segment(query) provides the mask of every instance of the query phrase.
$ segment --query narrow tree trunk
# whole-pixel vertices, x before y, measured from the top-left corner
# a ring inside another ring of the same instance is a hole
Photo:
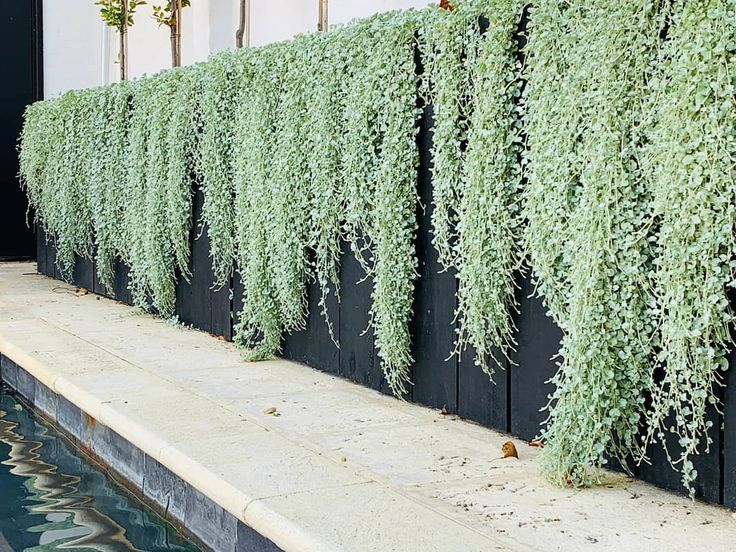
[[[172,63],[172,67],[179,67],[178,58],[177,33],[177,28],[176,24],[172,24],[170,28],[170,40]]]
[[[319,12],[318,31],[328,31],[328,0],[319,0]]]
[[[240,0],[240,17],[239,26],[236,32],[236,47],[239,48],[250,45],[250,0]]]
[[[172,67],[179,67],[181,64],[181,23],[182,9],[181,0],[174,0],[172,7],[172,24],[170,27],[171,32],[170,37],[171,43]]]
[[[128,21],[127,23],[128,15],[128,0],[122,0],[122,22],[119,31],[120,49],[119,53],[120,73],[120,80],[125,81],[127,77],[127,39]]]

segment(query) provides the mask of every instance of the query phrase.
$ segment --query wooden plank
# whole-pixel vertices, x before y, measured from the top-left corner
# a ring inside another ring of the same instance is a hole
[[[331,373],[338,374],[340,369],[339,350],[330,336],[327,324],[319,306],[321,292],[319,284],[311,281],[307,286],[308,314],[305,329],[284,336],[282,351],[284,358],[304,363],[314,368]],[[328,301],[328,311],[336,336],[339,329],[339,307],[333,292]]]
[[[469,348],[462,353],[458,362],[458,414],[463,417],[505,432],[510,432],[509,402],[509,395],[511,372],[507,367],[507,363],[503,362],[504,369],[496,366],[493,381],[475,362],[475,350]]]
[[[176,286],[176,304],[175,309],[180,321],[193,326],[204,331],[211,332],[211,288],[213,284],[213,277],[208,234],[205,230],[200,232],[197,222],[201,217],[202,207],[204,198],[201,188],[197,187],[193,194],[192,208],[193,226],[190,232],[190,251],[189,266],[190,276],[189,281],[179,275]]]
[[[723,407],[723,427],[719,433],[722,440],[722,503],[731,508],[736,508],[736,351],[731,350],[728,357],[729,367],[725,377],[725,383]]]
[[[711,436],[714,441],[708,452],[704,451],[691,459],[698,475],[693,485],[696,498],[717,503],[721,500],[721,451],[722,443],[720,430],[721,424],[721,417],[714,408],[710,408],[707,417],[713,424]],[[648,451],[650,464],[641,464],[640,469],[640,478],[656,485],[682,493],[687,492],[681,482],[681,474],[670,466],[661,443],[651,445]],[[679,454],[680,448],[675,437],[668,433],[666,440],[671,455],[676,459]]]
[[[48,275],[47,260],[47,253],[46,236],[44,230],[40,225],[36,225],[36,253],[37,269],[38,273]]]
[[[231,326],[231,339],[235,338],[234,326],[238,323],[243,307],[243,297],[244,291],[241,277],[237,270],[233,273],[232,296],[232,300],[231,317],[232,321]]]
[[[116,259],[114,265],[114,283],[112,292],[112,296],[117,300],[127,304],[132,304],[132,299],[129,287],[130,279],[129,275],[130,271],[129,267],[119,259]]]
[[[56,263],[56,257],[57,259],[55,240],[54,236],[47,236],[46,260],[47,274],[48,276],[56,279],[60,279],[60,275]]]
[[[437,252],[432,243],[432,230],[431,217],[435,207],[432,201],[431,159],[433,112],[432,107],[426,107],[420,120],[420,128],[417,140],[420,157],[418,180],[418,188],[421,205],[417,209],[418,228],[416,242],[419,277],[415,283],[414,310],[411,326],[412,335],[413,373],[413,401],[437,408],[445,407],[450,413],[456,413],[458,408],[458,358],[452,354],[456,335],[454,319],[457,302],[456,297],[457,283],[454,271],[442,271]]]
[[[340,276],[340,287],[341,297],[339,309],[340,375],[351,380],[380,391],[383,377],[374,347],[373,331],[369,327],[369,314],[371,303],[372,279],[364,280],[365,274],[360,264],[354,257],[348,244],[344,243],[341,257]]]
[[[228,341],[232,339],[232,320],[231,316],[232,304],[232,276],[229,284],[224,286],[219,289],[210,289],[211,320],[211,332],[216,335],[225,337]]]
[[[98,269],[97,248],[95,247],[93,259],[93,287],[92,291],[97,294],[105,296],[108,296],[108,292],[106,288],[102,283],[99,278],[98,273]]]
[[[547,417],[547,413],[539,411],[548,403],[548,396],[554,392],[553,385],[545,383],[557,372],[557,364],[552,359],[559,351],[562,332],[550,317],[546,316],[547,310],[541,299],[535,296],[533,284],[528,276],[520,276],[516,279],[519,285],[516,295],[520,313],[513,317],[517,329],[515,336],[517,343],[516,351],[509,355],[514,364],[510,366],[510,396],[511,412],[510,429],[513,434],[528,440],[533,439],[539,435],[541,424]]]
[[[93,261],[87,257],[77,256],[75,262],[72,278],[72,282],[75,286],[92,291],[94,286],[94,268]]]

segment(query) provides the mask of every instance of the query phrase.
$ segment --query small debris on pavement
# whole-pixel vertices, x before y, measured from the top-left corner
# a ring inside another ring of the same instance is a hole
[[[449,412],[444,404],[440,411],[440,414],[443,415],[448,415],[449,413]]]
[[[503,458],[513,457],[518,459],[518,453],[516,448],[512,441],[508,441],[503,444],[501,448],[503,456]]]
[[[263,413],[267,415],[280,416],[280,414],[277,410],[277,408],[272,406],[273,407],[266,408]]]

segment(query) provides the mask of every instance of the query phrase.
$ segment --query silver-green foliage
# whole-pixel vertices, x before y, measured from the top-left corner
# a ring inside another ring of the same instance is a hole
[[[561,350],[562,363],[553,381],[556,388],[550,403],[551,410],[543,436],[547,444],[542,452],[544,469],[552,480],[576,485],[589,484],[596,468],[613,456],[625,465],[630,454],[641,454],[637,436],[645,411],[645,394],[652,386],[651,354],[655,330],[649,290],[652,259],[648,230],[651,199],[639,166],[640,130],[652,61],[656,55],[666,12],[665,4],[647,0],[613,3],[603,0],[573,0],[563,3],[555,1],[540,1],[532,11],[526,105],[530,168],[526,193],[527,243],[535,273],[556,319],[565,333]]]
[[[71,277],[76,254],[91,255],[93,238],[88,196],[85,185],[87,169],[94,157],[94,144],[88,112],[90,101],[99,98],[99,90],[70,91],[53,103],[40,103],[29,107],[26,124],[21,137],[21,177],[28,192],[30,203],[38,212],[38,220],[48,236],[55,236],[58,266],[65,277]]]
[[[192,222],[192,197],[191,176],[197,133],[195,84],[190,77],[193,73],[174,69],[134,83],[130,117],[128,174],[123,193],[124,205],[121,259],[130,265],[130,286],[134,302],[142,306],[152,306],[166,318],[174,314],[177,271],[184,277],[188,277],[189,241]]]
[[[434,243],[444,267],[453,267],[458,273],[458,304],[457,315],[460,327],[457,348],[458,354],[471,345],[475,351],[477,364],[491,375],[492,369],[488,361],[498,350],[505,355],[512,344],[512,326],[510,312],[514,304],[514,273],[521,265],[519,201],[520,171],[519,157],[520,130],[517,101],[520,87],[517,33],[523,3],[514,0],[468,1],[450,13],[440,10],[437,24],[428,26],[422,36],[426,94],[434,109],[433,150],[433,223]]]
[[[328,296],[338,292],[341,243],[347,242],[373,284],[371,322],[387,382],[398,396],[406,392],[411,361],[409,325],[416,267],[417,90],[434,105],[433,187],[433,240],[443,266],[458,270],[458,352],[472,345],[482,368],[491,374],[488,356],[512,347],[513,276],[524,253],[531,261],[538,290],[565,334],[542,455],[548,477],[563,484],[586,485],[608,458],[644,457],[643,445],[673,432],[681,449],[673,462],[681,467],[686,487],[696,478],[691,459],[707,437],[706,408],[715,401],[733,320],[726,291],[736,282],[733,229],[736,222],[733,158],[736,140],[733,67],[736,38],[735,0],[629,0],[540,0],[533,5],[524,73],[527,84],[523,101],[528,181],[519,195],[519,69],[515,34],[522,6],[517,0],[465,0],[452,11],[436,9],[388,13],[288,42],[219,54],[206,63],[108,87],[73,92],[28,107],[21,138],[20,173],[39,224],[56,243],[59,268],[69,278],[77,256],[96,257],[99,279],[110,287],[114,258],[129,264],[134,302],[173,315],[177,277],[187,277],[192,224],[208,231],[217,286],[228,283],[234,262],[245,292],[235,336],[253,358],[268,358],[280,349],[282,334],[305,326],[307,283],[313,278],[321,289],[320,307],[329,325]],[[192,221],[192,173],[205,192],[202,221]],[[652,374],[659,363],[665,378],[656,384]],[[662,48],[663,29],[673,12],[669,35]],[[636,437],[643,426],[649,430],[644,444]],[[652,392],[652,408],[645,408],[645,394]],[[415,60],[420,59],[425,73],[417,76]],[[480,16],[487,18],[488,29],[481,33]]]
[[[225,52],[211,58],[206,64],[200,64],[197,69],[201,83],[201,95],[199,99],[199,114],[202,124],[199,146],[196,151],[196,169],[204,194],[202,219],[207,221],[206,230],[209,238],[215,283],[218,287],[229,284],[229,278],[232,272],[236,254],[235,244],[234,177],[233,165],[235,109],[239,91],[242,67],[235,52]]]
[[[722,371],[727,367],[726,350],[733,345],[728,329],[734,320],[727,293],[736,284],[736,271],[734,230],[736,223],[736,187],[734,161],[736,150],[736,75],[736,3],[732,0],[688,0],[674,19],[660,69],[661,77],[652,88],[655,101],[647,160],[649,181],[658,228],[655,292],[662,345],[658,360],[664,373],[663,381],[655,388],[648,421],[649,437],[663,440],[671,433],[679,450],[672,460],[681,470],[684,486],[689,488],[697,475],[691,458],[712,442],[708,433],[711,423],[705,414],[710,404],[717,405],[717,387],[722,384]]]
[[[220,84],[222,90],[206,102],[220,107],[203,113],[203,133],[220,128],[223,114],[232,113],[233,137],[230,168],[226,159],[220,166],[200,164],[205,194],[204,220],[209,227],[214,249],[226,264],[229,255],[235,255],[244,290],[244,306],[236,330],[237,337],[253,358],[266,358],[279,350],[282,333],[303,328],[306,312],[306,281],[314,277],[322,289],[320,306],[328,322],[327,297],[338,285],[338,263],[341,239],[348,241],[373,282],[371,318],[388,383],[396,393],[405,393],[411,359],[409,329],[416,262],[414,248],[417,149],[415,140],[417,115],[414,37],[420,18],[417,12],[383,14],[322,34],[299,36],[293,41],[229,54],[230,73],[237,75],[237,93],[230,99],[233,84]],[[232,195],[234,199],[233,223],[223,204]],[[230,190],[227,170],[231,170],[234,184]],[[232,242],[228,241],[230,223],[234,229]],[[225,83],[221,73],[213,78]]]
[[[119,257],[131,267],[131,286],[134,301],[138,306],[153,307],[163,316],[171,316],[174,312],[176,275],[187,276],[191,219],[191,174],[197,138],[196,96],[192,74],[179,70],[166,72],[138,81],[67,93],[60,98],[37,103],[28,108],[21,138],[21,176],[40,225],[56,244],[58,265],[66,278],[70,278],[77,257],[91,258],[96,247],[98,277],[109,289],[112,285],[112,262]]]

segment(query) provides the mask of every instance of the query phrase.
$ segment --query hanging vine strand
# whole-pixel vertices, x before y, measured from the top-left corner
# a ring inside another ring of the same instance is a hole
[[[692,492],[697,473],[692,458],[711,444],[709,410],[718,404],[718,389],[723,383],[723,372],[728,366],[726,355],[733,342],[729,332],[734,319],[728,295],[736,280],[735,240],[736,214],[736,190],[734,154],[736,150],[736,78],[732,70],[736,61],[736,2],[725,0],[688,0],[673,21],[657,81],[653,86],[654,108],[647,152],[649,184],[654,198],[654,212],[659,228],[655,282],[658,320],[661,326],[661,349],[657,358],[664,374],[662,382],[654,388],[648,422],[648,440],[660,440],[667,447],[667,435],[673,435],[668,451],[671,462],[681,470],[683,486]]]

